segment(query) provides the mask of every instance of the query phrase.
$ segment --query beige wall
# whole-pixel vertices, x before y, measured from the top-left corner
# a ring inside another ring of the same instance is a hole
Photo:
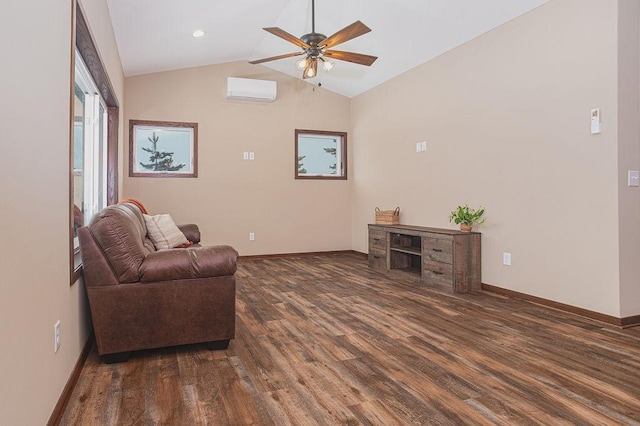
[[[458,203],[486,207],[486,225],[482,227],[482,282],[615,316],[620,314],[618,248],[618,226],[617,65],[617,9],[613,3],[596,0],[555,0],[353,99],[351,130],[354,149],[353,186],[353,248],[367,252],[367,224],[372,221],[374,207],[391,208],[400,205],[402,223],[449,227],[448,214]],[[590,109],[601,108],[602,134],[590,135]],[[415,153],[415,142],[428,140],[428,151]],[[502,266],[502,252],[512,253],[512,267]]]
[[[618,87],[619,124],[618,137],[619,232],[620,238],[620,300],[622,317],[640,315],[640,262],[638,261],[640,252],[640,188],[629,188],[627,182],[627,171],[640,169],[640,3],[636,0],[620,0],[619,5],[618,55],[619,80]]]
[[[0,389],[0,416],[2,424],[25,425],[43,425],[48,420],[86,341],[89,331],[83,292],[80,285],[69,286],[69,150],[71,30],[71,1],[36,0],[28,2],[5,2],[2,7],[0,31],[2,38],[2,77],[0,81],[0,115],[2,119],[0,142],[5,160],[0,171],[0,218],[4,243],[0,251],[1,288],[0,309],[1,375],[3,385]],[[115,59],[108,64],[110,74],[117,77],[121,72],[110,27],[105,24],[94,34],[102,51]],[[89,24],[109,22],[105,0],[86,0],[92,7],[87,10]],[[58,319],[62,323],[62,346],[54,355],[53,327]],[[122,98],[122,84],[115,81],[116,95]]]
[[[124,196],[141,199],[151,214],[171,213],[177,223],[198,223],[205,244],[231,244],[243,255],[342,250],[351,249],[350,188],[348,181],[314,181],[294,179],[294,129],[349,131],[349,99],[263,67],[237,62],[227,64],[194,68],[127,78],[125,110],[127,132],[129,119],[198,122],[198,178],[130,178],[124,177]],[[225,96],[226,80],[228,76],[274,80],[278,83],[276,102],[266,104],[228,100]],[[255,161],[243,160],[244,151],[255,151]],[[256,241],[248,241],[249,232],[255,232]]]

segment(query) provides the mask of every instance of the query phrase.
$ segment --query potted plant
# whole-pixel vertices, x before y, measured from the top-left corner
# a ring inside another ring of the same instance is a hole
[[[484,223],[484,219],[481,218],[484,213],[484,208],[481,207],[476,210],[469,208],[469,206],[465,204],[464,206],[458,206],[455,210],[451,212],[450,218],[450,222],[454,222],[460,225],[460,229],[463,231],[468,232],[472,230],[473,226],[478,226]]]

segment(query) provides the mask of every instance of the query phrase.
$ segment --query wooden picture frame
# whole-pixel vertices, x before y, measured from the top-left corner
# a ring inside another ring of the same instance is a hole
[[[129,177],[164,177],[197,178],[197,137],[198,123],[137,120],[129,120]]]

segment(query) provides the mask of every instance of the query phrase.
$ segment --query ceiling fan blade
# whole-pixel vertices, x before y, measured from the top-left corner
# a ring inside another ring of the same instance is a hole
[[[360,21],[357,21],[346,27],[322,41],[318,43],[318,46],[323,46],[327,48],[340,44],[357,37],[367,33],[372,30]]]
[[[324,57],[329,57],[333,59],[345,61],[367,66],[371,66],[378,58],[375,56],[368,55],[350,52],[339,51],[333,50],[328,50],[324,52]]]
[[[281,38],[294,44],[304,49],[310,48],[311,46],[304,42],[300,39],[289,33],[277,27],[270,27],[266,28],[262,28],[266,31]]]
[[[305,52],[294,52],[296,53],[292,53],[275,56],[248,62],[251,64],[258,64],[271,61],[287,58],[297,56],[303,55]]]

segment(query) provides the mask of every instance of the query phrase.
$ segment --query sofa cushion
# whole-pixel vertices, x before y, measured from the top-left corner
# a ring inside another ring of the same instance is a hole
[[[93,237],[101,248],[119,283],[127,283],[139,281],[139,268],[148,252],[144,245],[146,229],[140,222],[139,210],[137,213],[126,204],[110,205],[100,211],[93,219],[90,227]]]
[[[163,281],[202,278],[232,275],[235,273],[238,254],[236,250],[229,246],[219,245],[181,249],[165,250],[152,253],[145,258],[140,268],[140,282],[146,282]]]
[[[170,214],[161,214],[152,216],[144,215],[144,219],[146,224],[147,232],[154,245],[157,250],[165,250],[189,243],[186,237],[176,225]]]
[[[138,205],[132,203],[120,201],[118,205],[122,208],[130,210],[135,218],[135,224],[139,226],[139,233],[144,237],[142,242],[145,249],[145,255],[152,252],[156,252],[156,249],[152,242],[149,238],[147,232],[146,224],[143,215],[143,213]]]

